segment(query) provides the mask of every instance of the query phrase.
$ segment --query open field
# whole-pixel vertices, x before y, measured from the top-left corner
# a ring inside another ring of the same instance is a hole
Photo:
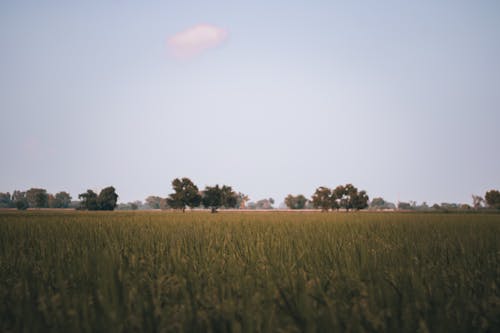
[[[500,332],[500,214],[304,213],[210,213],[116,212],[29,212],[0,212],[0,331],[118,332],[126,331],[253,332],[335,331],[340,332],[451,332]]]

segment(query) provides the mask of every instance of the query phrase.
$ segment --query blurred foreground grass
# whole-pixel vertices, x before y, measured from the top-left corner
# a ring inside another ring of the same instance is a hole
[[[458,214],[336,213],[201,213],[39,212],[0,212],[0,332],[117,332],[140,331],[177,332],[330,332],[500,332],[500,215]]]

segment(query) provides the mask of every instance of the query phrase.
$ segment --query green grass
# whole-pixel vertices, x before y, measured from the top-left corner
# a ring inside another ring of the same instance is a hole
[[[500,215],[461,214],[301,213],[143,213],[29,212],[0,212],[0,331],[5,332],[118,332],[141,331],[184,332],[328,332],[492,332],[500,330]]]

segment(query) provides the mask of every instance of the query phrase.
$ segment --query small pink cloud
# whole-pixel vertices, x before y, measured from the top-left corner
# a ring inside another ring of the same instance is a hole
[[[228,35],[227,30],[208,24],[199,24],[177,33],[169,38],[167,43],[168,45],[169,51],[174,57],[184,59],[196,56],[207,50],[220,45],[227,39]]]

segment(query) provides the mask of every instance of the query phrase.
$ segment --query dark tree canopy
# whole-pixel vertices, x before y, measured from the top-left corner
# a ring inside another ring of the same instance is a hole
[[[117,204],[118,195],[112,185],[101,190],[99,195],[90,189],[86,192],[78,195],[78,197],[81,201],[80,205],[80,209],[91,210],[106,210],[110,211],[116,209]]]
[[[177,178],[172,181],[172,186],[174,190],[174,193],[170,194],[167,199],[167,203],[171,208],[176,209],[180,209],[184,212],[186,207],[194,208],[200,206],[201,200],[201,196],[199,192],[198,187],[188,178],[185,177],[181,179]]]
[[[78,198],[81,200],[80,207],[81,209],[88,210],[97,210],[99,209],[97,201],[98,195],[93,191],[89,189],[86,193],[79,194]]]
[[[104,210],[111,211],[115,209],[117,205],[118,194],[117,196],[114,186],[110,186],[101,190],[101,191],[97,199],[98,210]]]
[[[333,201],[332,196],[332,192],[329,188],[322,186],[317,189],[313,195],[312,198],[313,207],[318,208],[319,208],[323,211],[327,211],[332,208]]]
[[[22,198],[15,201],[15,207],[19,210],[27,210],[29,208],[29,204],[26,198]]]
[[[288,208],[291,209],[304,209],[306,205],[307,201],[307,199],[304,195],[300,194],[296,196],[289,194],[285,199],[285,203]]]
[[[500,192],[497,190],[491,190],[485,193],[485,200],[487,205],[492,208],[500,209]]]
[[[330,209],[337,209],[342,208],[348,211],[351,209],[357,210],[367,208],[369,198],[365,191],[359,191],[356,187],[351,184],[347,184],[345,185],[340,185],[332,190],[326,187],[322,187],[318,188],[312,198],[313,206],[316,208],[320,208],[324,211],[328,211]]]
[[[238,204],[238,194],[234,192],[230,186],[223,185],[221,188],[218,184],[215,186],[207,186],[203,192],[202,201],[204,207],[210,208],[212,213],[216,212],[218,208],[222,207],[229,208],[236,208]]]
[[[51,207],[56,208],[68,208],[71,203],[72,198],[69,193],[63,191],[56,193],[53,197],[53,199]]]
[[[48,206],[48,199],[49,199],[47,191],[45,189],[37,188],[30,188],[26,193],[26,198],[30,207],[35,208],[47,208]]]

